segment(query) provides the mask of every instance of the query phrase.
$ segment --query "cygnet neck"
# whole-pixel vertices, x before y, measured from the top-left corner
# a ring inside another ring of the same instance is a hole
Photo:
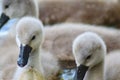
[[[104,80],[104,61],[101,62],[95,66],[88,70],[87,74],[86,75],[84,80]],[[93,78],[93,76],[94,76],[94,77]]]
[[[37,49],[31,53],[30,54],[27,67],[29,67],[39,70],[41,65],[40,60],[40,52],[39,54],[40,50],[39,48]]]

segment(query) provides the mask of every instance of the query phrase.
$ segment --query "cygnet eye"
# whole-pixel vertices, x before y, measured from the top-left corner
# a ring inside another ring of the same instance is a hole
[[[90,55],[86,57],[86,59],[90,59],[91,57],[91,55]]]
[[[9,5],[5,5],[4,7],[5,9],[9,8]]]
[[[35,40],[36,36],[34,35],[31,39],[31,40]]]

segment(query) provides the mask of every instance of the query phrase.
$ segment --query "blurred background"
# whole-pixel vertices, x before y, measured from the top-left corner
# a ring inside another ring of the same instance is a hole
[[[63,22],[68,22],[83,23],[99,25],[105,25],[105,26],[119,28],[120,15],[119,14],[120,11],[119,0],[38,0],[40,11],[40,18],[43,22],[43,23],[47,25],[48,24],[53,24]]]

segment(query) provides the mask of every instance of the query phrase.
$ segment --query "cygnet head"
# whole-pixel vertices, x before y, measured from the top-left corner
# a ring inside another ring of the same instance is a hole
[[[4,23],[4,24],[10,19],[17,18],[17,19],[21,18],[25,16],[31,16],[38,17],[39,16],[38,11],[38,6],[35,0],[2,0],[1,3],[2,1],[1,5],[2,3],[2,12],[0,20],[0,22],[5,22]],[[0,23],[1,24],[3,23]]]
[[[20,52],[18,61],[18,65],[21,67],[25,67],[23,66],[27,65],[30,54],[31,56],[33,52],[34,54],[38,49],[39,51],[39,47],[42,45],[43,39],[43,26],[42,24],[38,19],[30,17],[26,17],[22,18],[17,24],[16,31],[16,39],[17,43],[20,48]]]
[[[34,1],[36,0],[2,0],[2,12],[11,18],[19,18],[23,17],[27,15],[28,16],[36,16],[37,18],[38,14],[38,7],[36,2]]]
[[[79,80],[83,80],[84,77],[87,70],[94,67],[96,65],[103,61],[104,61],[104,56],[106,53],[106,46],[104,42],[96,33],[90,32],[86,32],[82,34],[75,39],[73,43],[73,48],[72,46],[73,50],[73,55],[74,55],[77,66],[77,72],[76,76],[77,74],[76,79]]]

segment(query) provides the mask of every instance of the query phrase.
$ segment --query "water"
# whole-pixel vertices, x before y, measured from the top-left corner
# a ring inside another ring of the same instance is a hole
[[[13,24],[16,24],[18,20],[19,19],[10,19],[0,30],[0,36],[4,36],[8,34],[8,30],[12,27],[16,25]]]
[[[65,69],[62,73],[61,77],[62,79],[60,80],[74,80],[75,73],[75,69]]]
[[[0,30],[0,32],[4,32],[9,30],[10,28],[14,26],[14,23],[15,25],[18,20],[19,19],[10,19]]]

